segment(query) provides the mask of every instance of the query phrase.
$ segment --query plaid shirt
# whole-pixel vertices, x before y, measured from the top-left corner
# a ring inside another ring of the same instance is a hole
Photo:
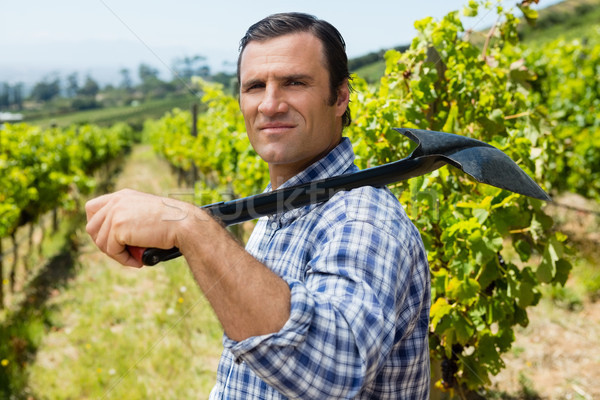
[[[326,203],[314,204],[277,215],[260,218],[246,246],[247,251],[284,279],[291,288],[291,311],[289,320],[279,332],[236,342],[224,336],[224,349],[219,365],[216,385],[211,393],[211,399],[339,399],[346,398],[369,399],[428,399],[430,378],[428,336],[430,297],[429,270],[420,235],[394,196],[385,188],[364,187],[336,194]],[[350,141],[345,139],[325,157],[285,183],[285,187],[358,170],[353,163],[354,155]]]

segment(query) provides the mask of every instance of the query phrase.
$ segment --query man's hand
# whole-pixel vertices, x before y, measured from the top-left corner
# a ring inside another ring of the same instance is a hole
[[[142,263],[135,259],[127,250],[127,246],[152,247],[167,249],[178,245],[178,232],[181,228],[190,218],[202,215],[195,206],[184,202],[125,189],[115,193],[104,195],[89,201],[86,205],[87,223],[86,230],[100,249],[109,256],[124,265],[141,268]]]
[[[86,208],[88,222],[86,229],[98,247],[109,256],[124,265],[141,268],[142,264],[127,251],[127,246],[164,248],[178,247],[186,259],[199,286],[210,302],[229,337],[236,340],[278,331],[290,316],[290,290],[286,282],[252,257],[220,224],[200,208],[184,202],[129,190],[124,190],[111,194],[101,196],[88,202]]]

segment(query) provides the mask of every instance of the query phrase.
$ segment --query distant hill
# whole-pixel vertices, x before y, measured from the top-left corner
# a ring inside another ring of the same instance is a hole
[[[593,29],[600,30],[600,0],[567,0],[549,7],[540,10],[538,20],[534,28],[523,23],[520,30],[522,36],[522,40],[526,43],[541,43],[554,40],[560,37],[566,39],[585,38]]]
[[[519,29],[521,39],[524,43],[532,45],[539,44],[554,40],[560,37],[567,39],[584,38],[594,29],[600,30],[600,0],[566,0],[539,10],[539,16],[535,26],[530,26],[519,16],[523,21]],[[377,52],[373,52],[366,55],[349,60],[349,71],[372,83],[378,82],[385,71],[385,64],[384,57],[386,50],[381,50]],[[475,43],[482,42],[487,30],[471,33],[471,41]],[[402,51],[409,47],[408,45],[395,48]]]
[[[348,66],[351,73],[355,73],[369,82],[373,82],[378,81],[385,71],[385,65],[384,56],[387,50],[381,50],[376,52],[372,52],[360,57],[353,58],[348,61]],[[402,52],[408,48],[408,45],[395,47],[394,49]]]

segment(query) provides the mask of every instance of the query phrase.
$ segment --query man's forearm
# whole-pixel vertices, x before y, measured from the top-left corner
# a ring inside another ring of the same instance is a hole
[[[280,331],[290,316],[290,289],[286,282],[253,257],[216,221],[211,218],[202,218],[192,219],[186,224],[179,235],[179,247],[188,263],[197,283],[211,304],[228,337],[239,341],[251,337]],[[204,212],[197,208],[193,213]]]

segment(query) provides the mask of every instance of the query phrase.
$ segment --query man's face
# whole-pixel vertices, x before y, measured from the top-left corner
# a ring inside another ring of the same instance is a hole
[[[340,142],[342,126],[341,118],[346,110],[349,95],[346,83],[339,88],[337,100],[332,104],[328,73],[320,40],[310,33],[303,32],[286,35],[260,42],[256,41],[250,42],[243,51],[240,67],[240,105],[244,118],[250,142],[260,157],[268,163],[272,182],[276,187],[322,157]]]

